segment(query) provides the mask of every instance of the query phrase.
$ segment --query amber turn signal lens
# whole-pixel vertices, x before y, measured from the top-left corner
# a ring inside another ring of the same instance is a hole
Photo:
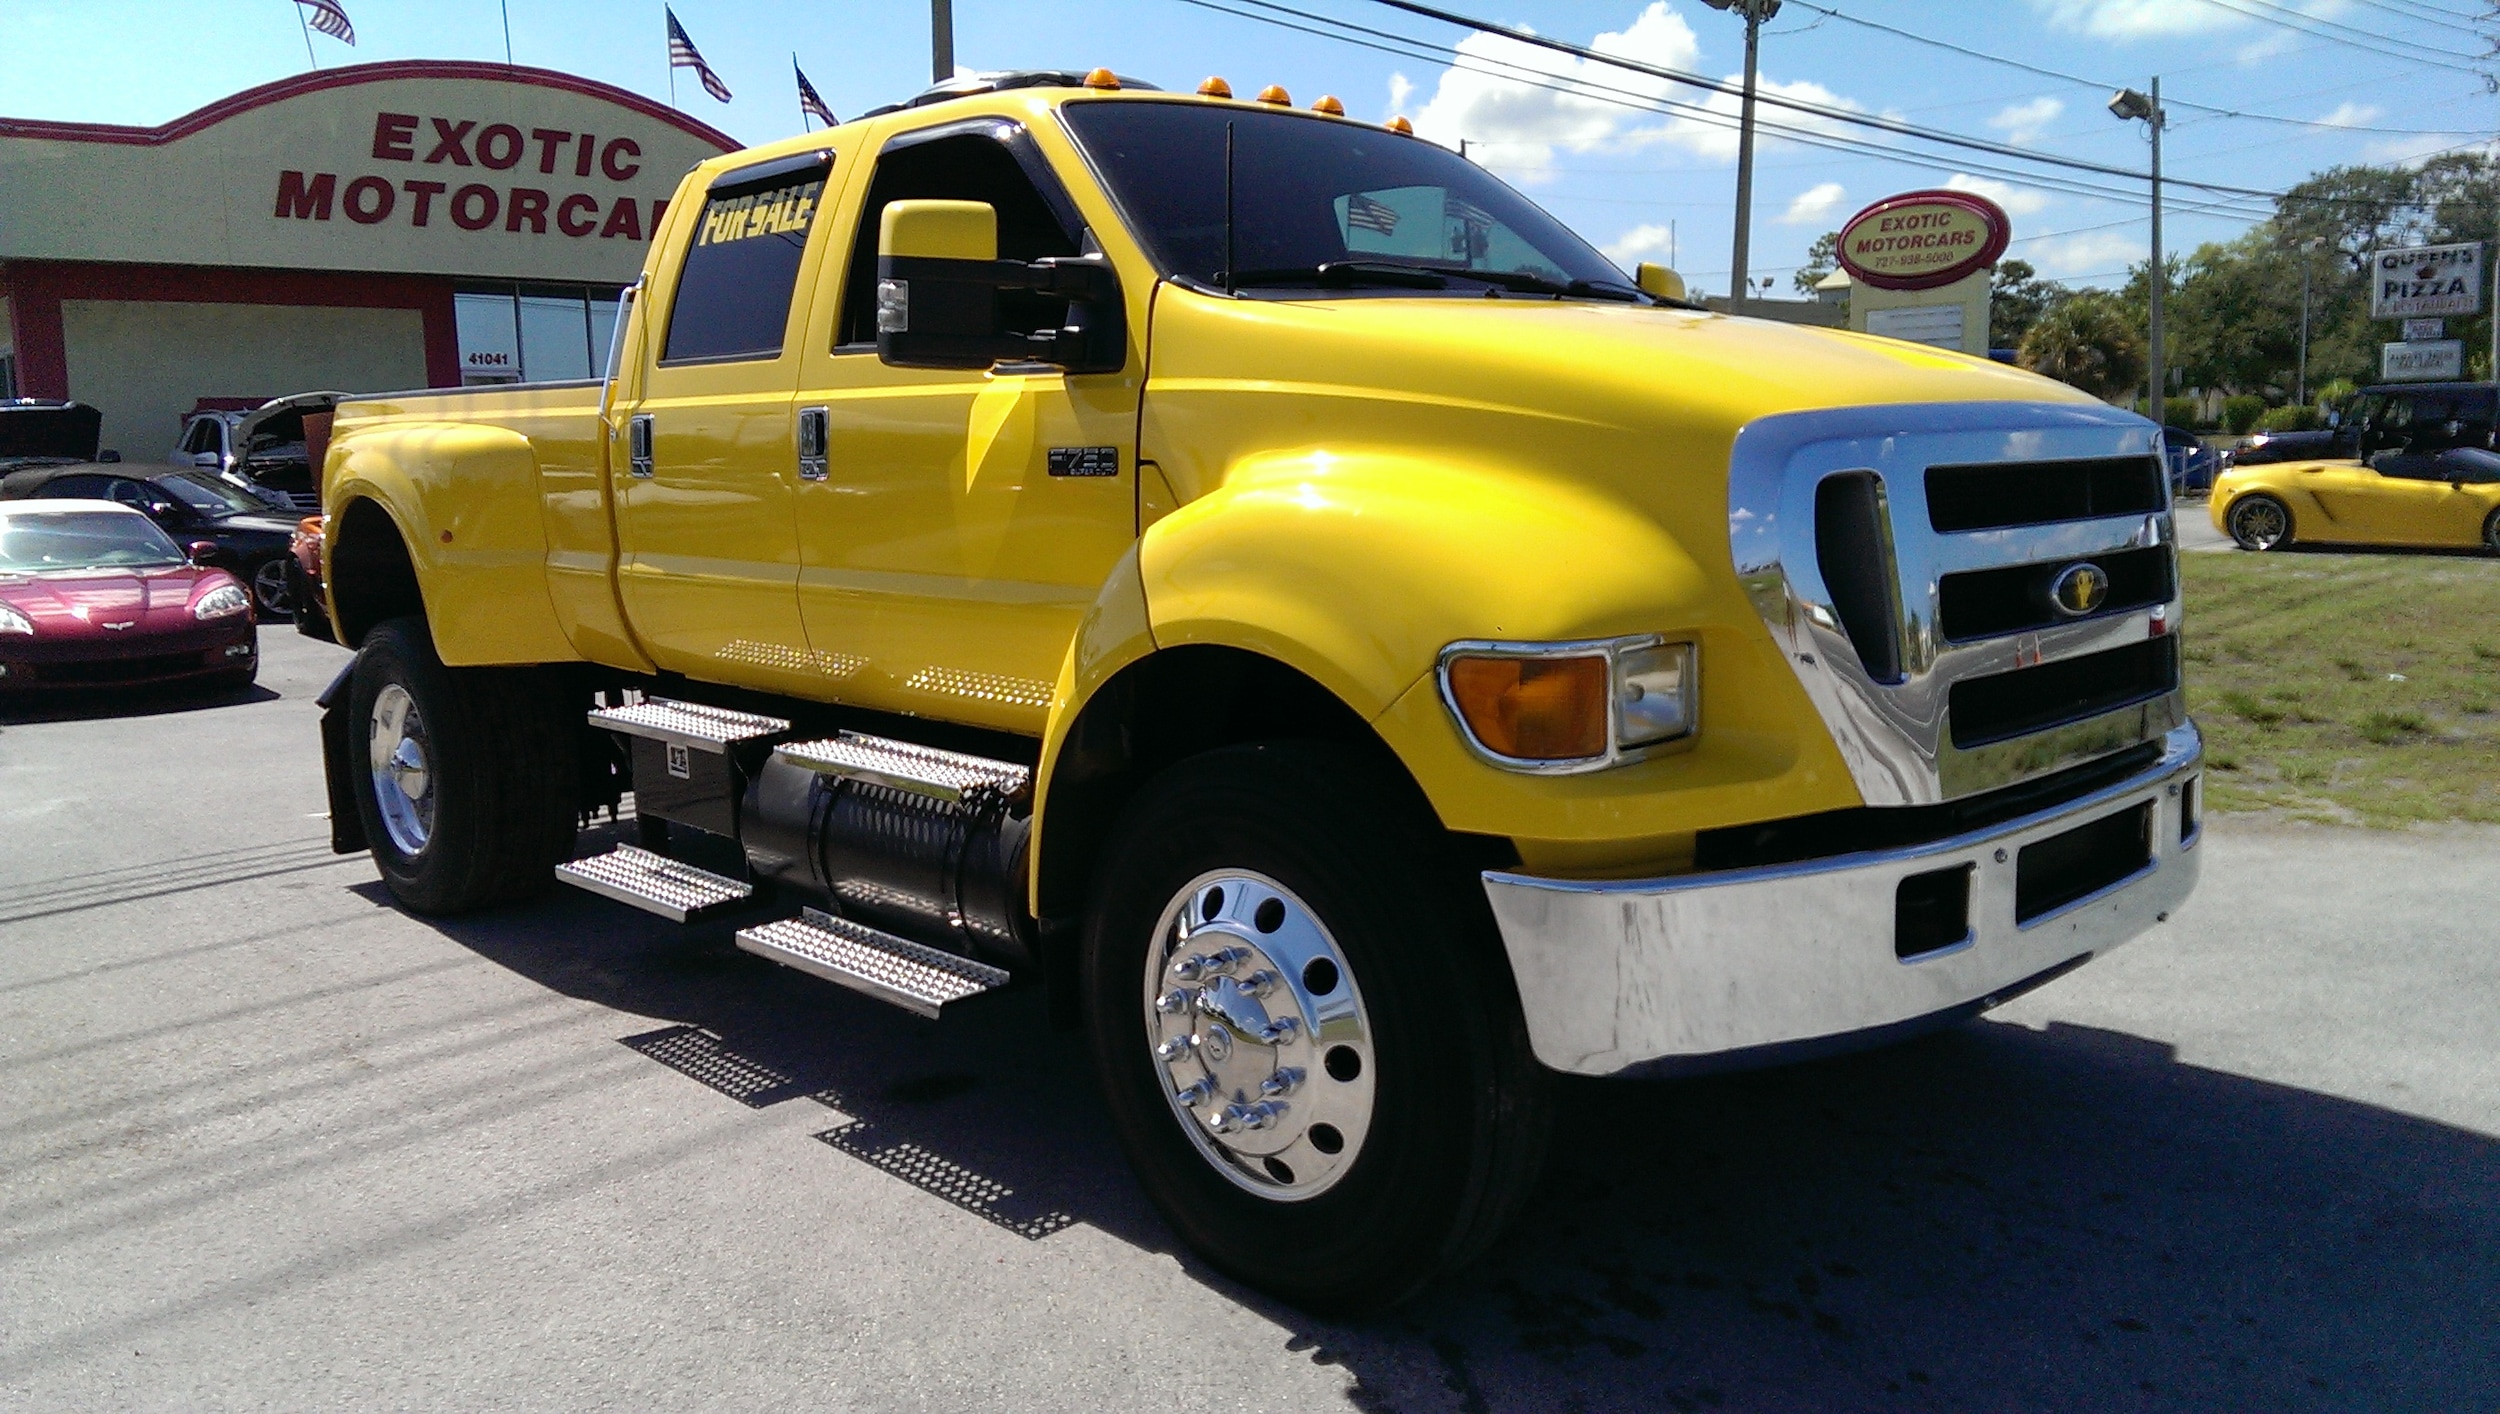
[[[1550,658],[1459,656],[1448,662],[1448,682],[1456,706],[1480,744],[1494,754],[1523,760],[1554,761],[1580,760],[1604,755],[1608,747],[1608,663],[1603,655]]]

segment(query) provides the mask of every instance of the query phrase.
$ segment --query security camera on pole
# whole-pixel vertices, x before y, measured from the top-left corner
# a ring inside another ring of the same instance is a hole
[[[1741,110],[1733,252],[1731,278],[1731,312],[1742,314],[1748,295],[1749,230],[1757,84],[1758,35],[1761,24],[1777,15],[1782,0],[1703,0],[1713,8],[1737,13],[1746,21],[1745,56]]]
[[[2144,120],[2149,127],[2151,146],[2150,182],[2151,192],[2151,263],[2148,275],[2149,303],[2148,337],[2149,391],[2147,415],[2157,422],[2166,422],[2166,375],[2164,353],[2163,300],[2166,275],[2162,244],[2161,139],[2167,117],[2160,103],[2160,78],[2152,78],[2150,95],[2131,89],[2121,89],[2107,104],[2109,111],[2122,121]]]

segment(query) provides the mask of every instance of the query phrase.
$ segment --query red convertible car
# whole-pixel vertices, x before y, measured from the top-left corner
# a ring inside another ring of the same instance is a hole
[[[112,502],[62,499],[0,503],[0,698],[51,688],[189,683],[234,687],[250,684],[258,667],[256,624],[250,592],[227,571],[196,563],[144,514]]]

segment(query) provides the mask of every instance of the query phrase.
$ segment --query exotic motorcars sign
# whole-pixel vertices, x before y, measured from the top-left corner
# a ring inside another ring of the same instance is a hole
[[[2487,278],[2482,261],[2481,242],[2376,251],[2371,257],[2372,318],[2388,320],[2441,316],[2471,316],[2481,312],[2483,288]]]
[[[1839,232],[1837,259],[1854,281],[1884,289],[1925,290],[1952,283],[1995,263],[2010,239],[2010,223],[2004,211],[1986,198],[1967,192],[1937,189],[1906,193],[1877,202],[1854,216]]]

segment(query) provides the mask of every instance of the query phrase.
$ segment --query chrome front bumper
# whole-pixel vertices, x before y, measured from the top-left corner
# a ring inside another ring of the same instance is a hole
[[[2055,808],[1928,844],[1767,867],[1638,881],[1561,881],[1488,870],[1483,877],[1519,989],[1535,1053],[1550,1068],[1579,1074],[1672,1073],[1763,1065],[1882,1043],[1978,1014],[2111,949],[2166,918],[2193,891],[2201,830],[2188,817],[2202,758],[2200,737],[2192,723],[2166,733],[2162,758],[2136,776]],[[2017,924],[2016,885],[2024,848],[2140,807],[2149,809],[2147,860],[2141,867],[2090,894]],[[1903,959],[1895,950],[1897,890],[1908,876],[1965,866],[1972,870],[1967,940]]]

